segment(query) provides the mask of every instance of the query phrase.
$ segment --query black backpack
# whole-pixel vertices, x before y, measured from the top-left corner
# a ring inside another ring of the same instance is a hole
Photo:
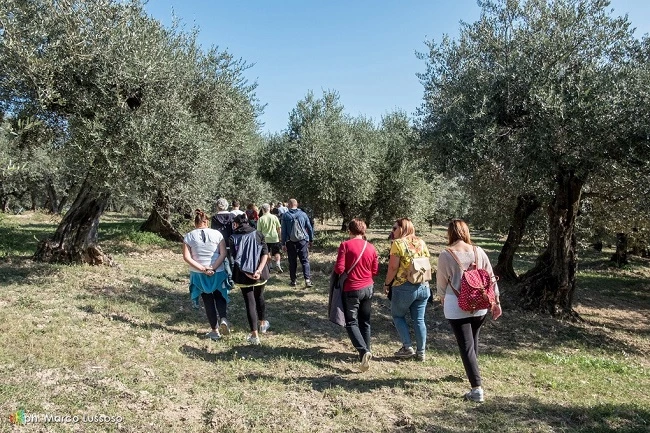
[[[228,241],[233,232],[233,227],[232,225],[234,217],[231,213],[217,213],[212,216],[211,223],[211,228],[217,230],[222,234],[227,245],[228,245]]]

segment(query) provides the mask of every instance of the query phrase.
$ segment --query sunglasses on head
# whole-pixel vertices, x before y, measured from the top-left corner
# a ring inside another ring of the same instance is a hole
[[[392,231],[394,231],[400,228],[398,227],[400,226],[393,226],[392,229]]]

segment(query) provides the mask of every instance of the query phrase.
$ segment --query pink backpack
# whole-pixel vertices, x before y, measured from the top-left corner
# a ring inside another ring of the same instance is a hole
[[[474,254],[475,260],[465,271],[458,258],[452,250],[448,248],[446,250],[455,260],[462,272],[460,291],[456,290],[449,280],[449,284],[456,295],[458,299],[458,304],[461,309],[472,313],[477,310],[484,309],[490,309],[495,302],[494,282],[497,281],[484,269],[477,268],[478,257],[476,245],[474,248]]]

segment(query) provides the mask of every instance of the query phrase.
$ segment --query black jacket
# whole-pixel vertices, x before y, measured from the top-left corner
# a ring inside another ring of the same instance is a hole
[[[243,225],[234,230],[228,241],[230,262],[233,266],[233,279],[235,283],[249,285],[266,280],[270,279],[270,272],[268,266],[268,261],[262,270],[260,280],[254,280],[248,277],[246,273],[253,273],[259,264],[262,257],[269,254],[268,247],[262,234],[249,225]]]

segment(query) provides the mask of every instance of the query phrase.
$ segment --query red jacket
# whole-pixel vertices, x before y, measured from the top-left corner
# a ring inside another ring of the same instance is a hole
[[[374,285],[373,276],[378,274],[379,265],[377,251],[369,241],[362,257],[354,268],[349,274],[344,286],[344,291],[351,291],[358,290]],[[361,252],[366,241],[359,238],[355,238],[342,242],[339,247],[336,264],[334,268],[334,272],[340,275],[344,272],[347,272],[357,259]]]

